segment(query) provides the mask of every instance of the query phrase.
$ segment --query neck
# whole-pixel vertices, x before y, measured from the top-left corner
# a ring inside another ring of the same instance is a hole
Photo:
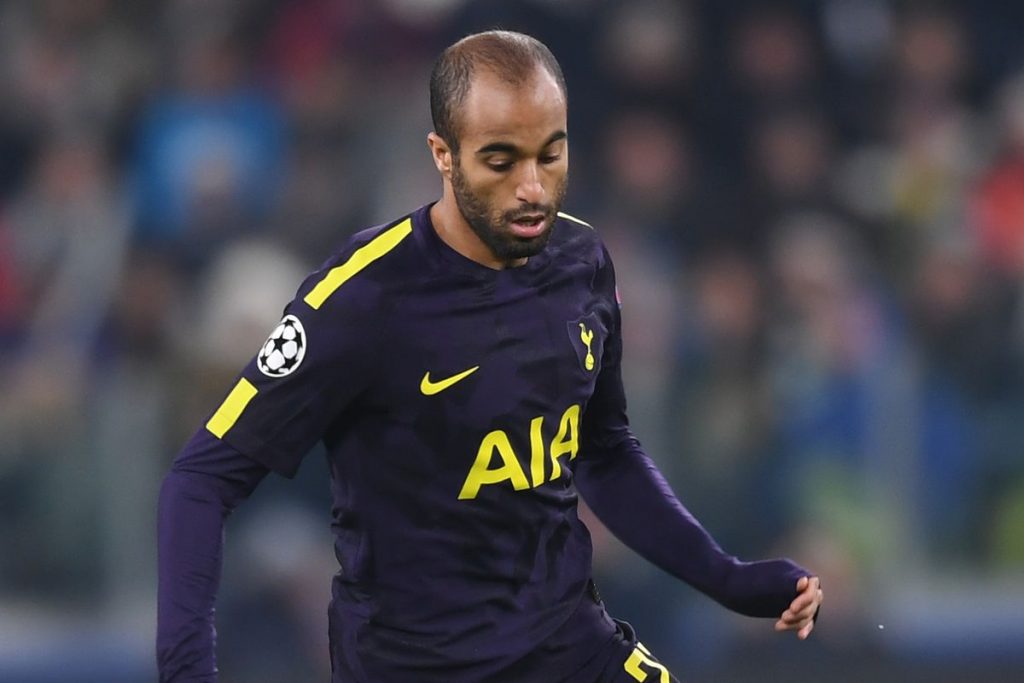
[[[459,254],[486,267],[496,270],[521,266],[527,262],[525,258],[508,262],[498,259],[489,248],[472,229],[459,209],[451,188],[446,182],[442,198],[430,208],[430,218],[435,231],[443,242]]]

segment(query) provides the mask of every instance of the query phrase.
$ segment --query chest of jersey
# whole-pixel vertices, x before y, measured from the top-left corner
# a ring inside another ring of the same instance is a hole
[[[389,468],[434,484],[454,499],[473,500],[493,488],[505,491],[532,490],[561,479],[579,450],[580,423],[599,374],[610,326],[608,306],[591,291],[593,268],[583,262],[562,268],[549,267],[540,272],[508,270],[473,279],[463,275],[428,279],[389,293],[379,379],[361,402],[364,417],[388,432],[390,441],[406,441],[408,446],[373,449],[391,461]]]

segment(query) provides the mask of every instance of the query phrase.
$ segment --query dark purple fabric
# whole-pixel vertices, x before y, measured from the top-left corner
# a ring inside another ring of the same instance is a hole
[[[249,495],[268,472],[266,468],[217,439],[204,429],[194,436],[176,459],[161,488],[158,515],[158,551],[159,560],[157,655],[161,683],[180,681],[216,683],[214,605],[220,578],[224,520],[237,505]]]
[[[158,646],[162,681],[215,680],[213,609],[219,579],[223,520],[270,470],[290,477],[315,441],[323,440],[331,473],[332,525],[340,568],[333,581],[329,616],[333,681],[518,682],[526,671],[577,671],[612,638],[616,627],[602,610],[586,610],[592,551],[589,533],[577,514],[578,490],[615,534],[652,561],[738,612],[763,616],[780,616],[805,571],[786,561],[744,564],[725,554],[678,502],[630,432],[621,378],[621,324],[610,257],[594,231],[576,220],[559,219],[546,249],[523,266],[495,272],[463,257],[439,240],[424,206],[408,219],[359,233],[301,285],[285,312],[303,328],[304,360],[288,373],[270,372],[254,358],[236,381],[249,396],[217,438],[202,428],[179,455],[162,489],[160,509],[160,580]],[[378,258],[320,299],[309,295],[354,253],[390,230],[404,235]]]

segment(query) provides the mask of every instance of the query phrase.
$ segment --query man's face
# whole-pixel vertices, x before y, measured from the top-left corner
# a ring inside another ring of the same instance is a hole
[[[534,78],[519,86],[509,85],[485,71],[476,75],[463,107],[457,114],[460,149],[453,159],[451,182],[457,206],[472,230],[498,261],[508,263],[539,253],[548,242],[552,226],[566,192],[568,164],[566,100],[555,79],[543,69],[538,69]]]

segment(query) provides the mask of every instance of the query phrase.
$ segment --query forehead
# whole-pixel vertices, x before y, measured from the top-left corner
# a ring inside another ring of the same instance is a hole
[[[482,70],[475,74],[459,115],[460,142],[473,146],[477,142],[500,140],[511,141],[522,145],[543,144],[553,133],[566,130],[566,103],[564,94],[553,76],[544,69],[538,68],[532,77],[518,84],[513,84],[501,79],[488,70]]]

